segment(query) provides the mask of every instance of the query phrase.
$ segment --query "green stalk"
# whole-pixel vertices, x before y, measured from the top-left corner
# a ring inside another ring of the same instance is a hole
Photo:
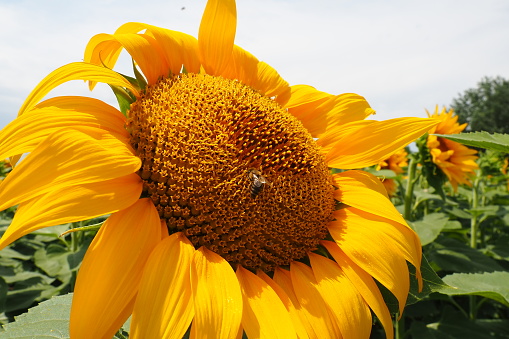
[[[404,218],[407,220],[411,220],[411,211],[412,205],[413,193],[415,182],[414,178],[415,176],[416,171],[417,163],[412,157],[408,166],[408,174],[407,185],[405,193],[404,202]]]
[[[476,249],[478,240],[478,230],[479,224],[478,220],[477,211],[475,211],[478,207],[478,200],[480,177],[481,176],[477,175],[474,181],[472,188],[472,199],[471,208],[474,209],[474,213],[471,219],[471,227],[470,244],[471,248]],[[469,295],[469,315],[471,320],[475,320],[476,316],[476,297],[473,295]]]

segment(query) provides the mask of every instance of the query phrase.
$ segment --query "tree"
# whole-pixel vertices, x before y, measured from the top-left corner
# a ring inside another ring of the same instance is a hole
[[[499,76],[493,78],[485,77],[479,82],[477,88],[469,89],[457,98],[453,99],[451,106],[459,117],[459,123],[468,123],[467,131],[486,131],[492,133],[509,133],[509,81]]]

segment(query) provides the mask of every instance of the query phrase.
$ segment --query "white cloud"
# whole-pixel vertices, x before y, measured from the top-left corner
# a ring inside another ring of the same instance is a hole
[[[461,92],[474,86],[484,76],[509,76],[509,46],[506,42],[509,31],[509,3],[505,0],[431,0],[427,1],[405,0],[376,1],[330,0],[239,0],[237,43],[276,68],[291,84],[304,83],[332,93],[355,92],[365,96],[378,113],[377,120],[403,116],[425,116],[424,108],[433,109],[436,104],[447,105]],[[111,33],[124,22],[141,21],[196,35],[205,0],[103,1],[28,0],[12,1],[0,0],[0,128],[14,118],[25,97],[43,77],[56,68],[67,63],[81,60],[84,47],[91,36],[101,32]],[[90,95],[83,82],[76,82],[53,91],[53,95]],[[112,103],[114,97],[105,89],[94,94]]]

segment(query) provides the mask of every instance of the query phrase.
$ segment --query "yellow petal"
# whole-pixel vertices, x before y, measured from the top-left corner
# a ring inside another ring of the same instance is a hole
[[[416,233],[411,228],[404,226],[397,222],[369,213],[357,209],[353,207],[348,207],[342,212],[335,212],[336,219],[346,218],[351,225],[363,225],[364,229],[369,229],[373,237],[382,240],[387,243],[392,243],[406,260],[410,262],[417,270],[416,274],[420,288],[422,288],[422,280],[420,268],[422,257],[422,253],[420,241]],[[337,220],[330,223],[331,227],[335,227]]]
[[[362,120],[375,112],[369,105],[367,101],[360,95],[349,93],[329,97],[326,101],[324,101],[314,109],[300,115],[300,118],[306,127],[314,137],[320,138],[320,145],[329,150],[329,138],[336,142],[339,140],[336,135],[337,131],[344,131],[345,125],[350,122]],[[330,138],[331,134],[335,138]]]
[[[330,223],[328,228],[332,237],[338,245],[349,258],[372,276],[388,289],[395,295],[399,302],[400,313],[402,312],[405,305],[410,285],[408,268],[403,253],[394,241],[382,232],[377,232],[377,223],[371,224],[368,218],[356,215],[348,211],[348,207],[335,212],[336,220]]]
[[[147,29],[147,34],[151,34],[155,38],[162,50],[168,62],[172,74],[177,74],[181,72],[183,65],[188,73],[198,73],[200,69],[200,62],[198,58],[198,41],[193,37],[184,33],[169,30],[149,25],[144,25]]]
[[[88,249],[84,258],[77,278],[71,310],[70,323],[70,334],[73,339],[111,338],[129,316],[132,311],[134,300],[138,291],[143,269],[149,256],[157,244],[161,241],[159,216],[152,202],[148,199],[140,199],[135,204],[124,210],[111,215],[101,228]]]
[[[369,125],[362,121],[349,123],[338,129],[345,128],[352,129],[349,133],[345,135],[333,145],[326,157],[326,161],[329,167],[345,169],[351,169],[367,167],[374,165],[387,158],[399,149],[404,147],[425,133],[431,128],[439,122],[435,119],[407,118],[399,118],[383,121],[373,121]]]
[[[108,34],[101,33],[94,36],[90,39],[85,49],[84,62],[94,64],[99,66],[103,66],[109,69],[113,69],[122,50],[122,45]],[[97,82],[93,81],[89,81],[89,87],[92,91]]]
[[[363,171],[352,170],[333,175],[333,183],[338,189],[334,191],[334,197],[338,200],[345,204],[376,215],[392,220],[408,227],[407,223],[391,202],[383,185],[379,179],[373,175]]]
[[[311,268],[300,262],[292,262],[290,266],[290,272],[293,288],[302,308],[306,309],[306,315],[314,330],[318,338],[342,338],[341,334],[337,324],[324,300],[320,294],[318,289],[317,282],[311,269]]]
[[[230,264],[221,257],[213,252],[203,247],[194,253],[191,269],[191,284],[193,291],[195,315],[193,325],[199,338],[236,338],[241,323],[242,315],[242,296],[238,280]]]
[[[344,254],[336,243],[328,241],[322,241],[322,244],[329,252],[348,278],[361,294],[363,298],[376,315],[381,322],[385,330],[388,339],[393,339],[394,333],[391,316],[379,289],[372,277],[358,266]]]
[[[237,17],[235,0],[208,0],[199,29],[198,41],[199,47],[199,57],[204,68],[207,74],[219,76],[226,67],[230,60],[232,53],[236,31],[236,27]]]
[[[0,241],[0,249],[22,236],[44,227],[85,220],[115,212],[128,207],[139,199],[142,189],[142,179],[135,173],[122,177],[101,182],[62,187],[19,205],[13,220],[11,224],[3,235]]]
[[[132,91],[137,96],[139,95],[138,91],[123,77],[117,73],[104,67],[80,62],[75,62],[63,66],[52,72],[41,81],[29,95],[23,104],[19,111],[18,116],[31,109],[54,88],[70,80],[85,80],[101,82],[116,86],[124,87]]]
[[[372,320],[370,311],[361,295],[339,266],[335,262],[320,255],[309,253],[310,260],[313,272],[317,282],[317,286],[318,290],[334,315],[344,338],[369,338],[371,332]]]
[[[242,325],[246,333],[249,338],[297,338],[290,315],[274,290],[263,280],[249,271],[239,266],[236,273],[241,288],[243,299],[243,306]]]
[[[37,196],[69,186],[98,182],[125,176],[138,170],[141,164],[140,159],[130,154],[125,144],[105,133],[102,140],[97,140],[78,131],[70,130],[59,130],[42,141],[35,150],[26,157],[0,184],[0,210],[29,200]]]
[[[124,127],[125,123],[125,118],[117,109],[99,100],[85,97],[57,97],[42,102],[13,121],[0,131],[0,159],[30,152],[46,137],[59,129],[68,128],[78,129],[83,132],[91,131],[95,133],[103,131],[127,138],[128,134]]]
[[[309,310],[301,305],[295,293],[291,279],[290,272],[284,269],[280,268],[276,268],[274,272],[274,282],[283,289],[283,290],[290,299],[295,308],[298,317],[301,323],[304,327],[307,334],[304,338],[308,337],[312,339],[321,338],[317,335],[320,333],[324,333],[327,329],[319,328],[315,331],[315,327],[317,327],[320,325],[313,321],[313,317],[309,314]]]
[[[246,85],[255,88],[257,82],[258,72],[258,68],[259,60],[250,53],[243,49],[238,46],[234,45],[232,56],[228,65],[222,73],[222,76],[229,79],[239,80]]]
[[[181,233],[175,233],[161,241],[151,254],[145,267],[141,281],[132,316],[129,336],[133,339],[138,338],[182,338],[189,326],[194,315],[190,275],[191,259],[195,251],[191,242]]]
[[[297,311],[290,298],[283,289],[273,280],[266,274],[262,271],[258,271],[257,275],[267,283],[277,294],[279,298],[283,303],[290,316],[298,338],[303,339],[308,338],[306,330],[301,321]]]
[[[264,62],[259,62],[257,66],[258,70],[257,83],[252,86],[258,90],[264,95],[270,97],[275,97],[275,101],[276,101],[282,106],[284,106],[290,97],[291,93],[291,90],[288,83],[278,74],[276,70],[269,65]]]

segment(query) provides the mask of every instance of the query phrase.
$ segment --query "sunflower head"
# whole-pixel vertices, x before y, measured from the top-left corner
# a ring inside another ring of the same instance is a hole
[[[434,127],[430,130],[426,141],[426,145],[432,162],[447,178],[456,192],[459,184],[471,185],[471,178],[475,173],[474,171],[479,168],[476,163],[477,157],[477,151],[469,148],[459,143],[433,135],[431,134],[455,134],[460,133],[467,127],[466,123],[460,125],[457,121],[458,117],[454,115],[453,109],[447,111],[445,107],[440,111],[437,104],[434,114],[430,114],[427,110],[428,117],[439,120],[439,124]]]

